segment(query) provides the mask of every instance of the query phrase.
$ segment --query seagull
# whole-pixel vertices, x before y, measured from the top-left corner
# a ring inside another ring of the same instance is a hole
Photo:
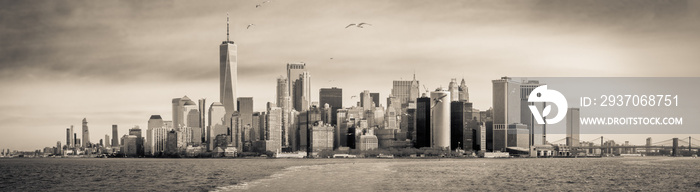
[[[435,103],[431,108],[431,109],[435,107],[435,105],[436,107],[438,103],[442,102],[442,99],[448,95],[444,95],[438,98],[434,99]]]
[[[351,100],[353,98],[355,98],[358,96],[353,96],[355,95],[351,96]]]
[[[348,28],[352,26],[353,26],[357,25],[353,23],[354,24],[350,24],[345,27],[346,28]]]
[[[365,25],[373,26],[371,24],[367,23],[363,23],[365,22],[357,24],[357,27],[362,28],[363,28],[364,24]]]
[[[263,3],[264,4],[272,1],[267,0],[269,1],[265,1],[261,3],[256,5],[256,8],[261,7]]]
[[[252,26],[255,26],[255,24],[250,24],[245,28],[248,29]]]

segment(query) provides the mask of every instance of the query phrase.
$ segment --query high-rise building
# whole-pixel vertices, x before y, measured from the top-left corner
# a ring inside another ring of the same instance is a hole
[[[200,125],[199,125],[201,136],[201,142],[206,142],[206,132],[205,130],[207,126],[206,125],[206,115],[205,115],[207,111],[206,108],[206,99],[203,98],[198,100],[199,107],[198,112],[199,110],[199,121]]]
[[[508,125],[520,123],[520,114],[521,110],[520,97],[520,84],[508,77],[503,77],[500,79],[492,81],[493,87],[493,126],[492,130],[493,142],[493,151],[505,151],[508,146],[508,135],[507,133]]]
[[[470,121],[472,120],[471,113],[472,107],[472,103],[465,102],[461,101],[452,101],[451,104],[451,150],[459,149],[468,150],[472,150],[474,137],[474,132],[469,125]]]
[[[109,136],[107,133],[105,136],[104,143],[101,143],[102,146],[105,147],[109,144],[107,143],[111,141]]]
[[[70,130],[70,138],[69,147],[72,148],[79,147],[77,146],[76,145],[76,140],[77,140],[75,131],[73,125],[71,125]]]
[[[274,146],[266,146],[266,149],[275,152],[281,152],[282,126],[282,116],[283,112],[281,108],[272,106],[273,105],[268,104],[266,119],[266,139],[264,140],[273,141],[269,143]]]
[[[253,105],[253,98],[251,97],[239,97],[238,100],[238,107],[237,111],[239,111],[241,121],[241,125],[246,126],[246,125],[251,126],[252,126]]]
[[[125,135],[122,137],[122,141],[123,145],[121,147],[121,152],[128,157],[134,157],[139,156],[138,152],[138,145],[137,141],[140,139],[135,135]]]
[[[282,141],[281,145],[285,148],[290,145],[289,138],[290,133],[292,125],[290,122],[291,106],[291,98],[289,90],[288,80],[281,76],[277,80],[276,102],[276,106],[281,108],[283,112],[282,117]],[[264,122],[264,117],[260,120]],[[258,126],[261,127],[260,132],[264,126]]]
[[[310,134],[310,148],[312,153],[317,153],[324,150],[333,150],[334,140],[333,131],[334,127],[321,121],[316,121],[313,125],[310,129],[311,129]]]
[[[308,110],[310,106],[311,96],[311,84],[310,79],[311,77],[309,73],[306,69],[306,63],[296,64],[287,63],[287,74],[289,95],[291,100],[292,108],[298,111],[303,111]]]
[[[177,132],[183,127],[188,127],[195,128],[200,126],[199,117],[200,115],[198,109],[199,107],[191,99],[186,96],[180,98],[172,98],[173,110],[173,123]]]
[[[225,135],[229,135],[228,133],[228,129],[225,124],[226,118],[225,120],[226,112],[224,107],[221,103],[217,102],[213,102],[209,108],[209,113],[208,117],[209,119],[209,127],[207,130],[207,135],[208,151],[213,150],[214,140],[216,136],[221,134]]]
[[[370,95],[371,99],[374,104],[374,107],[379,107],[380,105],[380,97],[379,93],[370,93]]]
[[[85,148],[87,148],[91,147],[88,127],[87,122],[85,117],[82,121],[82,139],[83,145],[81,145]]]
[[[393,85],[392,89],[391,94],[398,99],[401,104],[402,109],[407,107],[409,103],[414,103],[419,96],[419,80],[418,82],[413,74],[413,80],[397,80],[393,81]]]
[[[456,78],[452,78],[448,86],[448,91],[449,91],[451,96],[450,101],[459,101],[459,89]]]
[[[66,146],[69,148],[73,147],[72,146],[72,139],[73,141],[72,136],[73,134],[71,133],[72,129],[71,128],[67,128],[66,131]]]
[[[237,86],[237,44],[230,40],[229,35],[229,26],[228,15],[227,17],[227,40],[222,42],[220,46],[220,102],[224,107],[227,114],[231,114],[232,112],[236,110]]]
[[[443,90],[437,90],[432,92],[431,93],[431,143],[431,147],[436,148],[450,148],[450,101],[450,92]]]
[[[430,118],[431,112],[431,98],[427,97],[417,98],[416,104],[415,121],[416,121],[415,125],[416,131],[415,129],[414,146],[417,148],[427,147],[431,147],[431,116]]]
[[[142,131],[139,126],[136,126],[131,129],[129,129],[129,135],[132,136],[136,136],[136,138],[135,142],[137,153],[135,153],[139,156],[143,156],[144,154],[144,140],[142,136]]]
[[[160,115],[153,115],[148,119],[147,135],[145,149],[145,153],[149,155],[159,156],[165,154],[165,147],[167,144],[167,138],[168,130],[165,124]]]
[[[116,124],[115,124],[113,125],[112,126],[112,147],[119,147],[120,143],[119,145],[118,133],[118,129]]]
[[[323,106],[327,103],[330,107],[331,111],[331,121],[326,123],[330,123],[332,125],[336,125],[338,124],[337,119],[337,110],[342,109],[342,88],[333,87],[331,88],[321,88],[319,91],[319,97],[320,105]]]
[[[310,154],[308,146],[309,140],[308,136],[312,126],[316,122],[321,120],[321,112],[319,108],[314,107],[306,111],[299,113],[297,123],[297,134],[296,139],[297,143],[296,146],[299,147],[294,149],[301,150],[306,150]]]
[[[544,145],[546,141],[545,142],[546,134],[545,125],[537,124],[528,105],[540,105],[539,108],[543,110],[545,103],[543,102],[539,103],[529,102],[528,101],[530,93],[536,88],[544,84],[539,83],[539,81],[533,80],[523,80],[520,86],[520,94],[521,102],[520,100],[521,108],[521,123],[527,126],[529,132],[530,138],[530,142],[529,146],[538,145]]]
[[[372,100],[370,93],[368,90],[364,90],[364,91],[360,93],[360,105],[363,109],[364,110],[372,110],[373,107]]]
[[[178,139],[177,131],[173,130],[175,129],[170,129],[172,130],[168,131],[167,136],[165,150],[165,155],[171,156],[176,155],[179,153],[177,143],[178,143],[177,139]],[[221,106],[222,108],[224,107],[222,106]]]
[[[571,147],[575,147],[579,146],[580,142],[579,138],[580,132],[580,109],[578,108],[569,108],[567,109],[566,120],[566,145]]]
[[[385,119],[385,124],[384,128],[387,129],[399,129],[399,125],[397,117],[398,115],[394,107],[392,106],[388,106],[386,111],[384,121]]]
[[[469,102],[469,97],[468,88],[464,79],[463,77],[461,81],[461,82],[458,88],[459,88],[459,101]]]

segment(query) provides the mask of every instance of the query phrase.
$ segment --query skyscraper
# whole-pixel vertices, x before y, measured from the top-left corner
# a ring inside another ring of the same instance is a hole
[[[238,100],[238,107],[237,111],[239,111],[241,119],[241,125],[244,126],[249,125],[247,126],[252,126],[253,105],[253,98],[251,97],[239,97]]]
[[[291,106],[291,102],[289,90],[288,80],[281,76],[277,78],[276,101],[276,106],[281,108],[282,112],[282,141],[281,145],[284,147],[289,147],[289,133],[291,130],[290,118]],[[258,127],[260,128],[259,131],[263,131],[264,117],[263,113],[260,120],[262,123]]]
[[[205,115],[207,111],[206,108],[206,99],[204,98],[198,100],[199,108],[199,121],[200,125],[199,125],[201,136],[201,142],[205,142],[206,140],[206,131],[205,133],[206,125],[206,115]]]
[[[579,138],[580,130],[580,109],[578,108],[569,108],[567,109],[566,120],[566,142],[567,146],[574,147],[579,146],[580,142]]]
[[[105,134],[105,136],[104,143],[101,143],[102,146],[105,147],[110,144],[107,143],[110,142],[110,138],[108,134]]]
[[[459,149],[468,150],[472,150],[474,131],[468,125],[472,119],[472,103],[461,101],[453,101],[451,104],[451,150]]]
[[[90,147],[90,140],[88,127],[87,122],[85,117],[82,121],[82,139],[83,147],[86,148]]]
[[[413,74],[413,80],[397,80],[393,81],[393,86],[391,92],[392,95],[398,99],[401,104],[402,109],[406,108],[409,103],[415,102],[419,95],[419,80],[418,82]]]
[[[431,105],[431,98],[423,96],[425,97],[417,98],[416,104],[415,121],[416,121],[415,125],[416,131],[415,129],[416,135],[413,140],[415,141],[414,146],[417,148],[427,147],[431,147],[431,133],[430,129],[431,125],[431,119],[430,117],[431,113],[430,109]]]
[[[370,110],[373,108],[372,99],[369,91],[368,90],[364,90],[364,91],[360,93],[360,104],[364,111],[365,110]]]
[[[180,98],[172,98],[173,110],[173,122],[175,130],[179,132],[182,127],[198,128],[200,124],[199,120],[200,116],[198,109],[199,108],[191,99],[186,96]]]
[[[71,147],[72,135],[71,130],[72,132],[71,128],[67,128],[66,131],[66,145],[69,149]]]
[[[379,93],[370,93],[370,95],[371,99],[374,104],[374,107],[379,107],[380,103],[380,97]]]
[[[287,74],[289,95],[291,100],[292,108],[300,112],[304,111],[309,109],[311,93],[311,87],[310,79],[311,77],[309,73],[305,68],[306,64],[304,63],[299,64],[295,64],[287,63]]]
[[[149,155],[160,155],[164,154],[165,150],[167,135],[168,131],[165,124],[160,115],[152,115],[148,121],[147,133],[145,149],[145,153]]]
[[[273,142],[269,142],[274,146],[266,146],[266,149],[273,152],[281,152],[281,148],[282,130],[281,132],[282,124],[282,109],[278,107],[274,107],[270,105],[267,110],[266,121],[267,121],[265,131],[266,129],[266,139]]]
[[[342,89],[340,88],[333,87],[331,88],[321,88],[319,91],[319,96],[320,106],[325,106],[325,103],[329,105],[331,109],[331,122],[326,122],[331,124],[332,125],[337,125],[337,111],[338,109],[342,109]]]
[[[233,44],[235,43],[229,39],[229,27],[228,14],[227,16],[227,40],[222,42],[220,46],[220,102],[224,107],[227,113],[229,114],[236,110],[237,78],[237,44]]]
[[[493,141],[493,151],[504,151],[508,146],[508,135],[507,133],[508,125],[520,123],[520,114],[521,110],[520,99],[520,84],[512,80],[508,77],[503,77],[497,80],[492,80],[493,88],[493,95],[492,93],[493,101],[493,127],[492,131]]]
[[[541,105],[537,108],[543,109],[545,104],[544,102],[540,103],[534,103],[528,102],[529,96],[532,91],[539,86],[544,85],[535,80],[523,80],[520,86],[521,110],[521,123],[527,126],[529,131],[530,139],[530,146],[535,145],[541,145],[545,144],[546,133],[545,129],[545,125],[541,125],[536,123],[532,114],[531,110],[529,109],[529,105]]]
[[[452,78],[448,86],[449,89],[447,90],[449,91],[451,96],[450,101],[459,101],[459,89],[456,78]]]
[[[131,129],[129,129],[129,135],[132,136],[136,136],[135,144],[137,153],[135,153],[139,156],[143,156],[144,154],[144,140],[142,136],[142,131],[139,126],[136,126]]]
[[[450,107],[450,92],[443,90],[437,90],[432,92],[431,93],[431,132],[431,147],[438,148],[450,148]]]
[[[463,77],[461,81],[461,82],[458,88],[459,92],[459,101],[469,102],[469,97],[468,88],[464,79]]]
[[[208,151],[213,150],[214,140],[216,136],[221,134],[228,135],[228,129],[225,124],[227,120],[225,119],[226,111],[224,107],[221,103],[217,102],[213,102],[209,108],[209,113],[208,117],[209,119],[209,127],[207,130],[207,135]]]
[[[112,147],[119,147],[118,130],[117,125],[115,124],[113,125],[112,126]]]

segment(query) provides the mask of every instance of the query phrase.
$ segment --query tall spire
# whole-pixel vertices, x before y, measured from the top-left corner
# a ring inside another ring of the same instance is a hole
[[[227,41],[231,41],[229,39],[229,27],[230,29],[229,24],[229,14],[227,11]]]

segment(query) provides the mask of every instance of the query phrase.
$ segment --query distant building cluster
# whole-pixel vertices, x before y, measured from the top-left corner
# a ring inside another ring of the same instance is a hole
[[[46,148],[43,153],[59,155],[93,155],[116,154],[128,157],[215,156],[234,156],[240,153],[252,152],[274,154],[302,152],[309,156],[315,156],[324,151],[368,150],[398,148],[427,148],[456,151],[467,153],[504,152],[511,154],[528,154],[532,156],[553,156],[553,145],[547,145],[546,126],[535,123],[529,107],[528,97],[533,90],[543,84],[535,80],[514,81],[506,76],[492,81],[493,108],[485,110],[476,109],[471,101],[465,80],[451,79],[447,89],[438,88],[432,91],[423,86],[424,92],[414,74],[412,80],[395,80],[392,85],[391,94],[386,97],[386,106],[380,105],[381,94],[366,90],[353,97],[360,98],[355,106],[343,106],[343,89],[336,87],[319,89],[319,101],[311,101],[311,76],[306,63],[287,63],[285,76],[277,78],[275,100],[267,103],[265,111],[254,111],[253,97],[237,97],[238,75],[237,45],[229,39],[219,45],[220,55],[220,98],[209,103],[203,98],[195,101],[185,96],[172,99],[172,120],[165,120],[159,115],[150,116],[145,132],[137,125],[120,137],[117,124],[112,126],[112,135],[107,135],[97,143],[91,143],[87,119],[82,119],[82,129],[67,128],[65,146],[59,140],[55,147]],[[579,108],[569,108],[567,114],[566,145],[557,147],[568,153],[568,147],[593,144],[579,141]],[[12,153],[8,149],[0,152],[3,157]],[[615,146],[614,141],[603,145]]]

